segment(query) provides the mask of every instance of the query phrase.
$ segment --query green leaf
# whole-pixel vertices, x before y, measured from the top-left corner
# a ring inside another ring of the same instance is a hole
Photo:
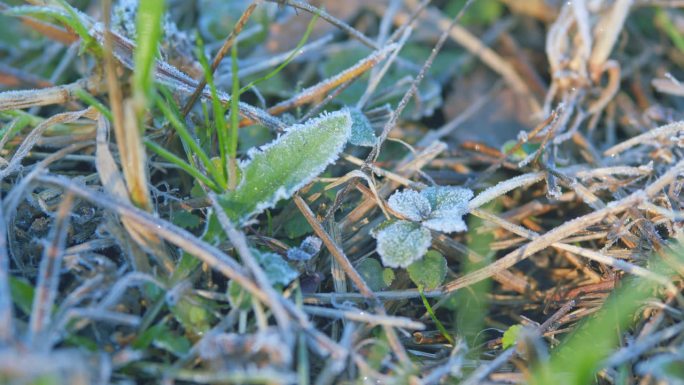
[[[13,301],[18,308],[27,315],[31,315],[32,304],[34,296],[35,290],[33,286],[28,281],[10,276],[9,281],[10,293]]]
[[[515,344],[519,334],[523,327],[522,325],[518,324],[509,327],[504,333],[502,339],[502,345],[503,349],[507,349]]]
[[[196,215],[192,214],[190,211],[181,210],[173,212],[172,221],[176,226],[177,225],[186,229],[194,229],[198,227],[200,223],[200,218]]]
[[[395,276],[394,270],[390,268],[385,268],[382,272],[383,281],[388,288],[393,282],[396,277]]]
[[[166,323],[160,323],[149,328],[139,335],[133,343],[132,347],[139,350],[145,350],[151,345],[153,345],[164,350],[171,352],[177,356],[181,356],[189,351],[191,344],[185,337],[174,334],[174,332],[170,330]]]
[[[412,263],[407,269],[410,278],[418,287],[422,287],[426,290],[431,290],[436,288],[442,284],[446,276],[447,268],[447,262],[441,253],[431,249],[422,259]]]
[[[366,283],[373,291],[377,291],[385,289],[388,286],[383,278],[383,268],[380,263],[380,262],[375,259],[371,258],[367,258],[360,262],[356,267],[356,268],[363,279]]]
[[[465,13],[461,21],[463,25],[481,24],[488,24],[493,23],[500,19],[504,9],[502,2],[499,0],[479,0],[472,3],[470,7]],[[446,13],[450,15],[456,15],[466,3],[466,0],[453,0],[446,6]]]
[[[423,221],[423,225],[433,230],[447,233],[464,231],[468,230],[466,224],[461,217],[468,213],[468,202],[473,196],[473,192],[466,188],[451,186],[433,186],[422,190],[421,194],[430,202],[431,210],[428,220]]]
[[[251,294],[242,288],[238,283],[231,279],[228,286],[228,296],[232,307],[236,307],[242,310],[249,310],[251,307]]]
[[[298,277],[299,273],[295,270],[278,254],[270,252],[262,252],[256,249],[252,249],[255,258],[264,271],[269,280],[272,285],[280,285],[285,286]]]
[[[415,261],[421,258],[426,252],[431,243],[432,238],[429,230],[411,222],[401,220],[399,221],[391,222],[383,226],[375,235],[377,242],[376,250],[381,257],[383,264],[388,267],[398,267],[405,268]]]
[[[377,141],[377,137],[370,121],[360,109],[356,108],[350,108],[350,112],[352,119],[352,128],[350,140],[350,143],[354,145],[361,146],[371,147],[375,145]]]
[[[157,347],[165,350],[177,356],[177,357],[181,357],[188,353],[192,345],[190,341],[184,336],[177,335],[173,332],[167,328],[164,328],[156,337],[153,342],[153,345]]]
[[[326,167],[337,159],[350,135],[352,122],[350,114],[347,109],[323,115],[306,123],[292,126],[282,136],[258,150],[252,149],[248,154],[250,159],[241,164],[242,180],[235,190],[224,193],[220,198],[222,206],[230,218],[240,223],[246,222],[250,217],[274,206],[279,200],[288,198],[298,190],[324,171]]]
[[[395,192],[388,200],[388,204],[390,208],[407,219],[414,221],[421,221],[429,217],[431,210],[430,203],[424,195],[414,190],[406,189],[400,192]]]
[[[175,317],[183,326],[186,330],[195,334],[200,335],[210,329],[214,317],[208,309],[208,303],[201,298],[195,295],[186,295],[178,301],[178,302],[175,306],[171,306],[171,310]]]
[[[153,77],[158,43],[161,37],[162,31],[162,20],[164,12],[165,4],[164,0],[147,0],[139,2],[136,22],[137,39],[134,54],[135,70],[133,75],[134,81],[134,87],[137,98],[141,98],[145,101],[149,99],[152,95],[154,81]]]
[[[284,226],[284,230],[288,238],[293,239],[298,238],[302,236],[312,232],[313,230],[308,222],[304,216],[297,210],[286,222]]]

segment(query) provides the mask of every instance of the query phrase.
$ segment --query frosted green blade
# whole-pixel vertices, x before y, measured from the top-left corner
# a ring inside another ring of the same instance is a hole
[[[335,161],[344,147],[351,134],[352,119],[347,109],[330,113],[324,114],[305,123],[292,126],[282,136],[258,150],[249,150],[249,159],[241,164],[242,180],[236,189],[222,194],[221,201],[223,207],[231,219],[241,223],[266,209],[274,206],[279,200],[288,198],[324,171],[327,166]]]

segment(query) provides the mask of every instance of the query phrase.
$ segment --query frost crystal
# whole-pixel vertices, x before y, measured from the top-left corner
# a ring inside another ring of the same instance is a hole
[[[376,250],[381,257],[384,265],[390,267],[400,267],[404,268],[423,257],[431,243],[431,230],[448,233],[466,231],[468,227],[461,217],[469,212],[468,204],[473,195],[472,191],[465,188],[449,186],[433,186],[419,192],[409,189],[394,193],[388,200],[389,207],[397,213],[413,222],[404,220],[384,222],[370,233],[378,240]]]
[[[473,192],[465,188],[449,186],[436,186],[423,189],[421,193],[429,202],[432,210],[427,220],[423,221],[423,225],[434,230],[447,233],[464,231],[468,229],[462,218],[468,211],[468,202],[473,196]]]
[[[427,251],[431,243],[432,238],[429,230],[415,223],[400,220],[389,224],[377,232],[377,251],[381,258],[384,265],[390,267],[398,267],[405,268],[415,261],[421,258]]]
[[[262,252],[252,248],[252,252],[256,260],[263,269],[269,281],[273,285],[280,285],[285,286],[298,277],[298,272],[291,267],[280,255],[270,252]]]
[[[391,196],[388,201],[389,207],[406,218],[413,221],[421,221],[428,218],[432,209],[429,200],[422,194],[414,190],[407,189],[396,193]]]
[[[305,261],[309,260],[315,256],[319,252],[322,245],[322,241],[318,238],[314,236],[310,236],[304,239],[299,247],[294,247],[290,248],[287,252],[287,256],[290,260],[301,261]]]
[[[361,146],[371,147],[375,145],[377,141],[377,137],[370,121],[360,109],[356,108],[350,108],[349,111],[352,118],[352,128],[350,140],[350,143],[354,145]]]
[[[265,209],[273,207],[279,200],[288,198],[298,190],[324,171],[327,166],[336,160],[349,138],[351,131],[351,118],[347,109],[322,115],[305,123],[289,127],[285,133],[275,140],[263,146],[259,149],[253,148],[248,151],[248,160],[241,162],[242,181],[235,190],[222,194],[221,203],[231,219],[242,223]]]
[[[422,222],[422,225],[430,229],[448,233],[468,230],[462,218],[468,211],[468,202],[473,196],[473,192],[465,188],[450,186],[436,186],[424,189],[420,193],[413,190],[406,190],[393,194],[388,201],[389,207],[411,221]]]

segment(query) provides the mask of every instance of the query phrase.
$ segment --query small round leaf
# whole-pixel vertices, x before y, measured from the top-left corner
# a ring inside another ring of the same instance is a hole
[[[417,286],[422,287],[426,290],[431,290],[441,285],[446,276],[447,268],[447,261],[440,253],[434,250],[430,250],[425,256],[425,257],[411,264],[407,269],[410,278]]]
[[[384,266],[389,267],[398,267],[405,268],[415,261],[421,258],[426,252],[431,243],[432,239],[430,231],[417,224],[406,221],[396,221],[385,226],[376,234],[377,242],[377,246],[376,250],[381,257]]]

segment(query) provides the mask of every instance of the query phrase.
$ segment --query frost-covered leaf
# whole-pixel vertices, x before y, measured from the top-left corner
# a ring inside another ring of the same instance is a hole
[[[279,200],[289,198],[292,194],[315,178],[330,164],[336,160],[344,147],[351,133],[352,119],[347,109],[326,114],[302,124],[291,126],[282,136],[258,150],[252,149],[248,154],[250,159],[241,164],[242,180],[236,189],[220,195],[222,206],[232,220],[242,223],[254,215],[274,206]]]
[[[429,250],[423,259],[413,262],[407,269],[407,271],[411,280],[419,287],[421,287],[425,290],[431,290],[441,285],[446,276],[447,268],[447,261],[442,255],[442,254],[434,250]]]
[[[400,192],[395,192],[388,200],[389,207],[406,218],[413,221],[421,221],[428,218],[431,212],[431,206],[429,200],[423,195],[414,190],[407,189]]]
[[[387,286],[383,278],[383,268],[379,262],[375,259],[371,258],[367,258],[360,262],[356,267],[359,273],[368,286],[374,291],[382,290],[386,288]]]
[[[460,215],[456,215],[451,213],[440,213],[433,215],[427,220],[422,223],[425,227],[433,230],[442,232],[446,233],[457,232],[463,232],[467,230],[467,226],[465,222]]]
[[[390,267],[398,267],[405,268],[415,261],[421,258],[426,252],[431,243],[432,238],[429,230],[411,222],[401,220],[388,224],[376,233],[377,245],[376,250],[382,259],[383,265]]]
[[[421,195],[425,197],[430,204],[431,210],[429,217],[423,223],[423,225],[433,230],[447,233],[467,230],[467,227],[462,218],[468,211],[468,202],[473,196],[473,192],[466,188],[451,186],[433,186],[425,189],[421,191]]]
[[[262,268],[272,285],[280,285],[285,286],[298,277],[298,272],[291,267],[280,255],[270,252],[262,252],[253,248],[252,250],[254,257]]]
[[[314,236],[309,236],[303,240],[299,247],[294,247],[290,248],[287,252],[287,256],[290,260],[303,261],[309,260],[315,256],[320,251],[322,244],[322,240]]]
[[[504,333],[502,339],[502,345],[503,349],[507,349],[514,345],[523,326],[519,324],[517,324],[509,327]]]
[[[371,147],[375,145],[377,141],[377,137],[370,121],[360,109],[356,108],[350,108],[350,112],[352,119],[352,123],[351,136],[349,140],[352,145]]]

